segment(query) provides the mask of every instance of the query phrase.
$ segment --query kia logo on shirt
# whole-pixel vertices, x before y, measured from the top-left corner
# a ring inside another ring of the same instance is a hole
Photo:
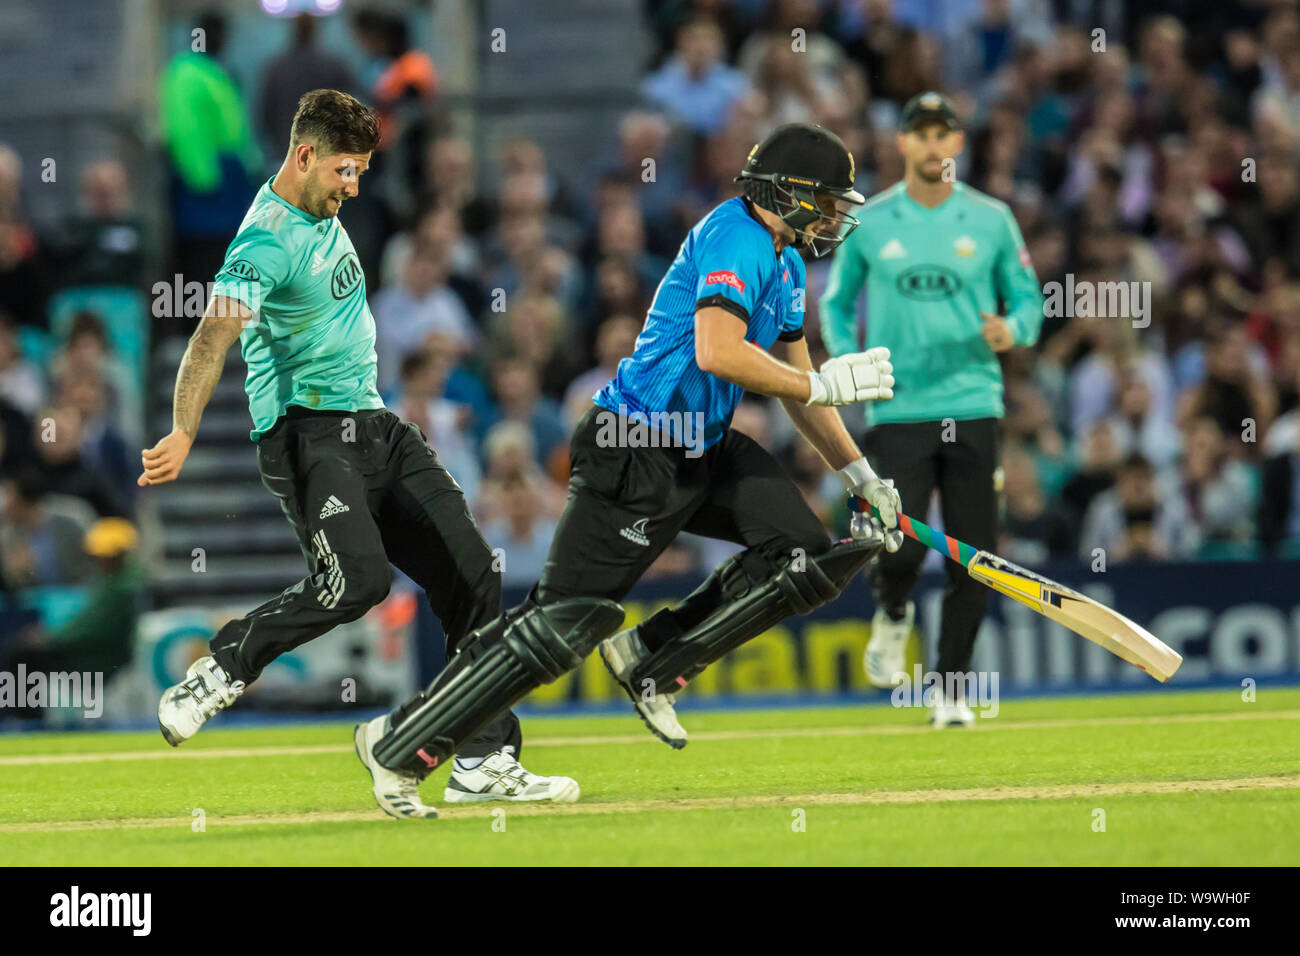
[[[331,289],[333,297],[337,300],[345,299],[360,285],[362,278],[362,270],[355,255],[349,252],[334,268],[331,279]]]
[[[901,273],[896,280],[897,290],[906,297],[922,301],[936,301],[952,297],[963,287],[960,277],[954,272],[941,266],[931,265],[923,265],[911,268]]]
[[[222,271],[238,279],[249,281],[259,281],[261,277],[258,269],[249,260],[243,259],[238,259],[231,263]]]

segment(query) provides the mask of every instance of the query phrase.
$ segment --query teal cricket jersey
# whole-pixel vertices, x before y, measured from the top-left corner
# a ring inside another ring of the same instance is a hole
[[[225,262],[213,285],[213,294],[240,300],[256,317],[241,333],[241,351],[248,368],[245,385],[254,427],[249,436],[256,442],[292,404],[314,409],[354,411],[384,407],[377,389],[376,327],[367,303],[364,277],[353,245],[338,218],[318,219],[276,195],[269,180],[258,192],[226,254]]]
[[[983,340],[981,311],[1006,316],[1017,346],[1036,343],[1043,319],[1042,293],[1021,234],[1007,205],[959,182],[947,200],[933,208],[923,207],[909,197],[902,181],[867,201],[859,217],[861,224],[835,252],[826,291],[819,301],[823,341],[832,356],[860,350],[857,302],[864,285],[867,291],[867,348],[889,346],[896,383],[892,400],[866,403],[867,423],[966,420],[1004,415],[1003,385],[998,356]]]

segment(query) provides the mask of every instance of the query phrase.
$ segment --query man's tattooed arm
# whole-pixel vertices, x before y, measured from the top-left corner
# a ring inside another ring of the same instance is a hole
[[[237,300],[217,295],[212,300],[198,327],[190,339],[180,365],[174,393],[173,412],[173,427],[187,434],[191,440],[195,438],[204,409],[221,375],[227,351],[239,337],[245,322],[252,318],[252,312]]]

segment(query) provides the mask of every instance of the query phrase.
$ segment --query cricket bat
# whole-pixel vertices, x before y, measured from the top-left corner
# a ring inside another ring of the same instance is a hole
[[[1165,682],[1177,671],[1182,662],[1181,656],[1145,629],[1117,612],[1074,590],[995,555],[936,531],[925,524],[900,513],[898,517],[899,528],[906,535],[966,568],[971,577],[1044,615],[1146,672],[1160,682]],[[878,518],[878,513],[865,500],[850,495],[849,506],[852,511],[869,513]]]

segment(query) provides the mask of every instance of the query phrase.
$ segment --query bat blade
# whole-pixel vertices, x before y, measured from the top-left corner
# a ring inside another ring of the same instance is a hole
[[[967,566],[969,575],[984,584],[1030,607],[1079,635],[1099,645],[1129,663],[1142,669],[1158,681],[1165,682],[1177,671],[1182,662],[1182,656],[1139,625],[1115,611],[1076,591],[988,552],[980,551]]]

